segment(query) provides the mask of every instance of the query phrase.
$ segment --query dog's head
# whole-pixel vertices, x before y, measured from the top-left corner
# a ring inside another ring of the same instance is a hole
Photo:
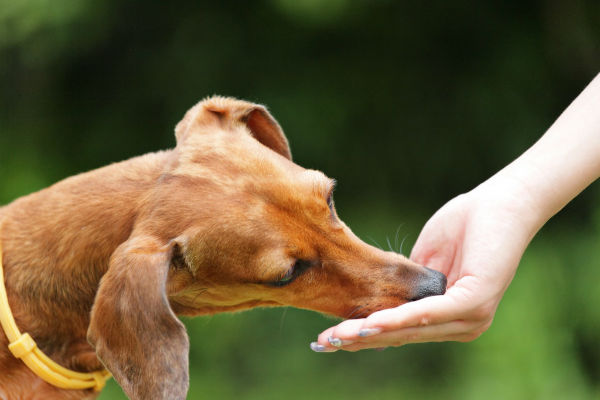
[[[289,305],[347,318],[362,317],[380,309],[394,307],[409,301],[444,292],[446,280],[442,274],[417,265],[401,255],[372,247],[359,240],[338,217],[333,202],[334,181],[318,171],[305,169],[292,162],[288,143],[279,125],[264,107],[235,99],[216,97],[200,102],[188,112],[176,128],[177,145],[169,164],[140,209],[132,237],[113,254],[109,270],[103,279],[94,306],[89,336],[98,353],[128,394],[134,398],[176,398],[188,388],[181,383],[187,376],[187,336],[173,313],[195,315],[265,306]],[[155,382],[166,371],[173,376],[169,382]]]

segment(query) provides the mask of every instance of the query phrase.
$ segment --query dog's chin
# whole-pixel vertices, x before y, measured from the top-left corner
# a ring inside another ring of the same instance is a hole
[[[232,312],[241,311],[253,308],[262,307],[278,307],[283,305],[275,301],[255,300],[251,300],[249,301],[242,302],[232,305],[217,305],[209,303],[196,303],[192,304],[178,301],[171,301],[171,306],[176,315],[195,317],[193,316],[211,315],[224,312]]]

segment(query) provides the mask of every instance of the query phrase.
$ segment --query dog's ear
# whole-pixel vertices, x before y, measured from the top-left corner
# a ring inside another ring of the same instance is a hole
[[[112,256],[108,271],[103,277],[92,309],[88,340],[95,348],[97,355],[131,399],[185,399],[188,388],[188,364],[189,342],[185,328],[171,309],[166,294],[166,281],[173,251],[174,243],[162,245],[151,238],[138,238],[129,240],[120,246]]]
[[[270,149],[291,160],[291,153],[287,139],[279,124],[267,110],[264,106],[236,99],[216,96],[202,101],[189,110],[175,128],[175,132],[178,144],[183,142],[198,129],[206,128],[216,124],[222,127],[226,127],[243,123],[254,138]]]

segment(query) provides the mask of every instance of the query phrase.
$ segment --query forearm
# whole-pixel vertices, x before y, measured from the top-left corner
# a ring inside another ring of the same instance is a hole
[[[517,159],[483,184],[500,186],[507,189],[509,193],[519,204],[523,218],[531,238],[548,220],[584,189],[600,176],[600,73],[562,114],[539,141]]]

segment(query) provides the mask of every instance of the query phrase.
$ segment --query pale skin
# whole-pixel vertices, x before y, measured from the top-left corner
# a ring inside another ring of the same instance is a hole
[[[431,297],[374,313],[363,319],[347,320],[322,332],[311,347],[316,352],[330,352],[341,350],[354,351],[370,348],[378,348],[423,342],[458,341],[465,342],[474,340],[489,328],[501,298],[514,276],[524,251],[534,236],[549,219],[600,176],[600,73],[592,81],[536,143],[517,159],[476,188],[451,200],[433,215],[420,234],[410,256],[414,261],[440,271],[448,276],[448,290],[444,295]]]

